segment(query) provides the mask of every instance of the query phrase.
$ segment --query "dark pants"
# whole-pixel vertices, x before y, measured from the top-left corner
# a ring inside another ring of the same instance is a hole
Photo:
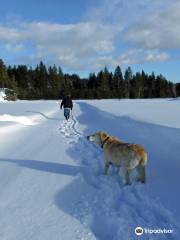
[[[70,115],[70,110],[72,109],[68,108],[64,108],[64,116],[66,119],[67,121],[69,119]]]

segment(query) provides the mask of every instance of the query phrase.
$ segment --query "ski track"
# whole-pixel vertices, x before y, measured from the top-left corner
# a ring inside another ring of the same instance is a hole
[[[119,239],[124,240],[133,240],[140,239],[134,234],[134,229],[138,226],[146,228],[156,229],[160,228],[173,229],[175,233],[171,234],[151,234],[145,234],[139,238],[141,239],[154,240],[154,239],[161,240],[180,240],[179,225],[170,211],[164,208],[158,200],[149,197],[145,185],[135,183],[130,186],[124,187],[120,177],[115,174],[113,169],[110,170],[110,174],[107,176],[103,176],[103,171],[102,150],[88,142],[82,132],[78,131],[78,123],[75,117],[72,116],[72,119],[67,121],[65,119],[57,130],[61,135],[69,146],[69,153],[81,167],[81,172],[78,176],[78,178],[74,184],[64,191],[63,198],[61,193],[57,194],[56,199],[57,205],[62,208],[64,200],[66,203],[64,210],[77,219],[85,226],[91,230],[98,240],[115,240]],[[68,197],[73,190],[75,193],[74,199]]]

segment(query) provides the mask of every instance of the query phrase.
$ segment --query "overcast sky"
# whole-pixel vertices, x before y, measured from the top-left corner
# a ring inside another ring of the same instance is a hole
[[[180,82],[180,1],[174,0],[87,0],[33,0],[29,1],[19,0],[0,0],[1,9],[0,20],[0,57],[4,60],[6,64],[26,64],[34,66],[41,60],[47,64],[55,64],[60,65],[65,72],[75,72],[81,75],[85,75],[90,72],[96,72],[106,66],[111,70],[114,70],[115,66],[120,65],[123,69],[130,65],[134,71],[140,71],[143,69],[150,73],[153,71],[157,74],[161,73],[166,76],[169,80],[176,82]]]

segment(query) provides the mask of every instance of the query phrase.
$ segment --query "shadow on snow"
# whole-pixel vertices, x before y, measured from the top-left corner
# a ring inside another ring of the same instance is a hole
[[[40,115],[46,119],[48,120],[52,120],[57,121],[62,120],[59,118],[55,118],[49,117],[43,113],[42,112],[34,111],[27,111],[25,112],[31,113],[35,113]]]
[[[3,162],[15,164],[19,167],[22,167],[36,170],[46,172],[57,174],[60,174],[74,176],[78,174],[81,170],[81,168],[77,166],[75,166],[64,164],[59,163],[47,162],[35,160],[27,160],[9,159],[2,158],[1,157],[0,162]]]

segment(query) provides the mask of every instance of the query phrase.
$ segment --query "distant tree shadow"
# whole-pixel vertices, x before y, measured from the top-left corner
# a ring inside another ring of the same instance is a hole
[[[53,120],[58,121],[62,119],[59,118],[53,118],[49,117],[43,113],[42,112],[34,111],[26,111],[26,112],[39,114],[43,117],[49,120]]]
[[[41,161],[35,160],[26,160],[10,159],[0,158],[0,162],[6,162],[10,163],[15,164],[20,167],[22,167],[32,169],[39,171],[48,172],[56,174],[60,174],[74,176],[78,174],[81,170],[81,167],[58,163],[48,162]]]

